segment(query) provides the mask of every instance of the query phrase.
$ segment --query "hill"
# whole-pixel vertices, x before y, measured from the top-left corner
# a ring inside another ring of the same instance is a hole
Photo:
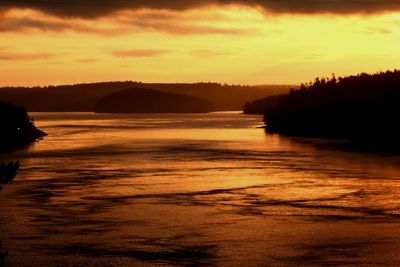
[[[201,113],[214,111],[213,105],[201,98],[179,94],[162,92],[149,89],[135,88],[131,88],[113,93],[100,99],[95,106],[95,112],[100,113]]]
[[[281,94],[287,92],[291,86],[278,85],[270,86],[259,86],[222,85],[217,83],[176,84],[146,83],[128,81],[124,82],[110,82],[68,85],[26,88],[28,87],[6,87],[0,88],[0,100],[11,102],[25,107],[29,112],[93,112],[97,101],[101,98],[112,93],[122,90],[132,88],[139,88],[152,89],[164,92],[182,94],[194,96],[202,98],[214,105],[215,109],[219,111],[232,110],[241,110],[245,102],[267,96]]]
[[[371,75],[364,73],[343,78],[318,78],[312,83],[304,85],[298,90],[292,90],[287,94],[281,95],[278,106],[266,110],[264,118],[268,131],[291,135],[306,136],[320,136],[348,138],[368,141],[372,140],[398,142],[400,131],[398,123],[398,114],[400,114],[400,70],[376,73]]]
[[[255,100],[251,102],[246,102],[246,103],[243,108],[243,113],[246,114],[263,114],[268,110],[274,109],[278,106],[280,99],[281,95],[278,95],[274,96],[270,96],[260,99]]]

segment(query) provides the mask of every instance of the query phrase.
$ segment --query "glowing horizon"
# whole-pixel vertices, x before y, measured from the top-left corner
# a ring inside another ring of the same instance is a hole
[[[397,11],[372,13],[316,13],[272,12],[257,6],[246,6],[234,4],[227,6],[216,5],[174,9],[146,7],[119,10],[99,16],[67,16],[29,7],[12,7],[0,12],[0,86],[28,86],[128,80],[157,83],[182,82],[212,82],[255,85],[266,84],[298,84],[312,80],[318,76],[330,76],[332,72],[339,76],[398,68],[400,53],[398,46],[400,42],[400,15]]]

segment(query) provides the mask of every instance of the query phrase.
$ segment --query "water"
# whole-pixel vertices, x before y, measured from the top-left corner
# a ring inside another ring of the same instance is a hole
[[[51,113],[33,114],[39,127],[49,134],[45,139],[25,149],[0,156],[0,160],[20,159],[22,167],[15,181],[4,187],[0,195],[0,228],[3,247],[9,251],[7,266],[138,266],[171,265],[261,266],[380,265],[398,266],[400,262],[398,251],[400,247],[400,156],[355,152],[317,146],[324,140],[305,140],[266,134],[259,126],[262,120],[260,116],[245,116],[234,112],[226,113],[171,115],[114,115],[83,113]]]

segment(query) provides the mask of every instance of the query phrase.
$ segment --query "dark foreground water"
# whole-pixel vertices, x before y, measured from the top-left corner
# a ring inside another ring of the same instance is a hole
[[[45,113],[33,115],[38,126],[50,135],[27,149],[0,156],[0,160],[17,159],[21,161],[22,168],[14,182],[4,187],[0,195],[0,233],[3,247],[10,251],[7,266],[144,266],[167,265],[266,266],[362,266],[400,266],[400,157],[394,155],[370,154],[323,148],[314,145],[322,140],[300,140],[265,134],[264,130],[259,128],[261,117],[227,113],[187,115],[114,115]]]

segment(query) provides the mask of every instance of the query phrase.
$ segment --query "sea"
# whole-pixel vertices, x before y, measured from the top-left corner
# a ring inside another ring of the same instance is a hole
[[[262,116],[242,114],[238,112],[218,112],[205,114],[106,114],[84,113],[31,113],[37,127],[49,134],[30,146],[10,153],[0,154],[0,162],[20,160],[21,168],[13,182],[3,186],[0,196],[0,239],[3,251],[9,252],[4,266],[349,266],[400,266],[400,154],[347,148],[345,140],[288,137],[269,133],[263,128]]]

